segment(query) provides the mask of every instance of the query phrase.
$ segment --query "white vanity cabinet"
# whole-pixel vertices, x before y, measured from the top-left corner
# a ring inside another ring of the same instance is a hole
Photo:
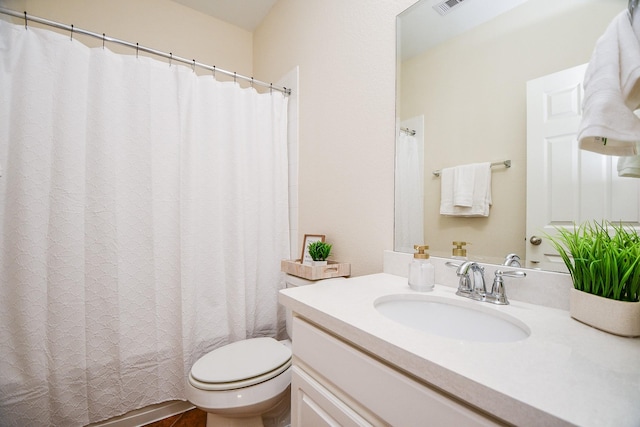
[[[292,427],[349,426],[488,426],[503,425],[497,421],[450,398],[443,393],[415,380],[386,364],[299,317],[295,317],[293,323],[293,345],[294,363],[292,383]]]
[[[413,295],[405,277],[382,273],[340,280],[332,279],[309,286],[280,290],[279,301],[294,314],[293,335],[294,370],[292,384],[292,418],[294,427],[367,425],[418,426],[476,426],[503,425],[559,427],[577,426],[592,427],[608,426],[625,427],[640,427],[640,407],[637,403],[637,392],[640,388],[640,368],[637,363],[640,352],[640,340],[619,337],[596,330],[572,319],[567,311],[516,300],[505,306],[494,306],[479,302],[478,310],[511,316],[526,326],[530,334],[526,339],[499,343],[447,338],[398,323],[382,315],[376,308],[376,303],[400,296]],[[460,300],[455,287],[437,285],[428,296],[440,299]],[[534,281],[532,288],[538,293],[539,282]],[[526,280],[538,273],[531,270]]]

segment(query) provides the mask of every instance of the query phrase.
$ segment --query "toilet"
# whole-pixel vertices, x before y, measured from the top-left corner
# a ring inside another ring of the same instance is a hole
[[[207,413],[207,427],[236,427],[264,427],[263,418],[270,420],[269,425],[286,424],[289,418],[290,404],[291,360],[292,356],[290,340],[280,341],[267,337],[262,337],[238,341],[218,348],[206,354],[196,361],[192,367],[187,380],[187,399],[194,405]],[[310,281],[293,276],[286,275],[286,288],[300,286],[315,283]],[[287,311],[286,324],[288,334],[291,338],[291,313]],[[285,423],[281,422],[283,415],[287,417]]]

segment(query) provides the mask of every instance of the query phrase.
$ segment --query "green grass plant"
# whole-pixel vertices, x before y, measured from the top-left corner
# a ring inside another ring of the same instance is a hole
[[[316,241],[309,244],[308,246],[309,254],[314,261],[322,261],[326,260],[329,256],[332,248],[332,245],[325,242],[320,241]]]
[[[546,236],[558,252],[569,270],[575,288],[588,293],[615,300],[636,302],[640,300],[640,237],[636,229],[605,221],[599,222],[595,221],[584,223],[571,229],[557,227],[557,236]]]

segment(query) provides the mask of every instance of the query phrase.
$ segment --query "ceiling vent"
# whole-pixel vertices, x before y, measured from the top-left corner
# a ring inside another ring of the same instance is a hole
[[[465,0],[445,0],[433,6],[433,9],[437,11],[441,16],[448,14],[451,10],[457,6],[461,5]]]

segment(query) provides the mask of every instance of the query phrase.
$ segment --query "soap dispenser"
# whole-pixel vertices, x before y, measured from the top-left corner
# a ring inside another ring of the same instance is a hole
[[[467,260],[467,250],[462,247],[470,243],[462,241],[454,241],[451,243],[455,246],[452,250],[452,258],[457,259],[463,260]]]
[[[417,291],[426,292],[433,290],[435,281],[435,271],[434,267],[429,260],[429,254],[424,251],[430,247],[425,245],[414,245],[414,249],[417,251],[414,255],[414,259],[409,265],[409,276],[408,281],[410,288]]]

